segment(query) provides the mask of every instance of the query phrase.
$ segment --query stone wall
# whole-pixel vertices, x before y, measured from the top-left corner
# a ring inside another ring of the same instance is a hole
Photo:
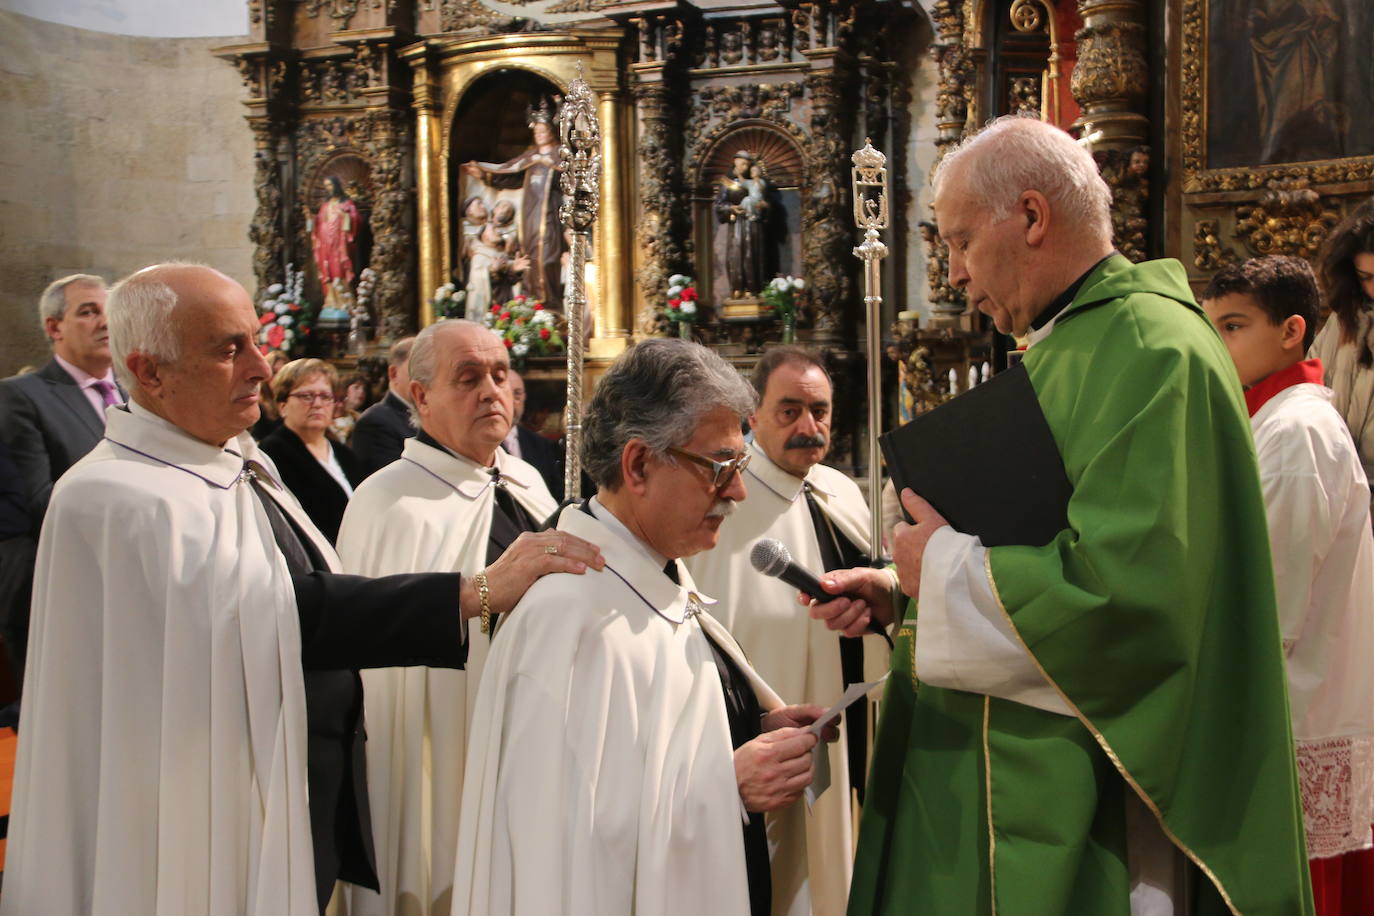
[[[174,258],[203,261],[245,282],[253,276],[247,230],[254,209],[252,137],[243,116],[241,80],[233,67],[210,55],[210,48],[240,40],[233,37],[157,39],[109,34],[49,23],[0,11],[0,256],[0,377],[46,359],[48,350],[37,323],[37,296],[51,279],[76,271],[101,274],[112,280],[151,262]]]

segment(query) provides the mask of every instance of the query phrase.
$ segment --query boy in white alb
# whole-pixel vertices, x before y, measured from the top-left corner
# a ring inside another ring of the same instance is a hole
[[[1245,387],[1268,518],[1308,850],[1317,916],[1374,911],[1374,859],[1370,825],[1374,818],[1374,581],[1374,541],[1368,519],[1369,487],[1351,436],[1330,402],[1333,393],[1323,385],[1321,360],[1303,360],[1316,330],[1319,293],[1309,264],[1298,258],[1269,256],[1219,270],[1202,297],[1203,306],[1227,345]]]

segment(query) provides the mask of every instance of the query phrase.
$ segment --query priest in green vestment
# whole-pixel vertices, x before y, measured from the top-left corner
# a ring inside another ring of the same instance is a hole
[[[949,280],[1003,332],[1030,337],[1024,364],[1072,484],[1067,527],[1045,545],[984,547],[976,537],[955,531],[916,493],[902,494],[915,525],[903,527],[893,543],[898,593],[887,571],[851,570],[827,574],[822,583],[839,598],[812,609],[833,628],[857,635],[871,618],[891,623],[895,605],[906,605],[870,771],[849,907],[852,916],[884,913],[1119,916],[1147,914],[1308,914],[1312,913],[1265,516],[1242,393],[1220,340],[1192,298],[1184,269],[1172,259],[1135,265],[1112,251],[1108,192],[1089,153],[1062,131],[1033,119],[1004,117],[947,154],[934,177],[936,216],[950,253]]]

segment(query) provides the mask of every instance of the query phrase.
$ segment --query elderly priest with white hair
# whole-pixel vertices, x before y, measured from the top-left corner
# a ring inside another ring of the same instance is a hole
[[[700,345],[677,340],[649,340],[623,353],[599,383],[584,420],[583,461],[599,492],[586,503],[563,508],[557,530],[599,543],[607,566],[580,579],[551,575],[532,587],[494,639],[482,679],[469,746],[454,887],[454,916],[639,914],[735,916],[769,913],[768,849],[760,813],[793,804],[812,779],[810,753],[818,738],[806,728],[823,710],[813,706],[785,706],[752,669],[738,645],[707,610],[713,602],[699,592],[679,559],[713,547],[722,520],[747,493],[739,473],[747,462],[739,422],[754,409],[754,393],[733,368]]]
[[[409,401],[419,422],[419,432],[405,443],[401,457],[365,481],[354,494],[344,516],[337,549],[347,571],[369,575],[452,570],[481,577],[524,532],[533,532],[558,508],[537,469],[501,448],[513,422],[513,396],[508,352],[499,336],[480,324],[460,319],[432,323],[415,338],[409,359]],[[369,758],[367,766],[376,842],[380,895],[363,888],[351,889],[351,915],[449,914],[468,725],[489,640],[489,618],[483,618],[479,632],[470,633],[466,670],[417,667],[376,669],[364,673]],[[539,534],[546,550],[561,552],[563,534]]]
[[[370,872],[370,838],[360,765],[358,666],[412,664],[461,666],[467,653],[466,622],[484,605],[473,583],[453,572],[370,579],[335,574],[337,558],[245,432],[258,418],[258,392],[269,368],[254,344],[258,323],[251,299],[240,284],[207,267],[174,264],[149,267],[122,281],[109,295],[109,325],[115,360],[132,396],[127,407],[108,410],[105,439],[57,483],[41,537],[36,571],[23,738],[19,745],[2,913],[237,914],[301,916],[318,913],[339,874]],[[490,609],[507,611],[538,574],[576,569],[572,548],[555,557],[532,543],[491,567]]]

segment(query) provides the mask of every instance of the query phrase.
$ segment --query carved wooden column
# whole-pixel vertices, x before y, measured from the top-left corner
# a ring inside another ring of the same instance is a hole
[[[435,290],[447,280],[442,271],[444,241],[440,197],[442,183],[437,171],[442,165],[442,146],[440,120],[440,91],[436,84],[426,49],[418,48],[407,56],[413,69],[413,104],[416,115],[416,155],[417,187],[419,302],[419,325],[423,328],[435,320],[431,300]]]
[[[1071,78],[1071,90],[1082,111],[1076,127],[1088,123],[1104,134],[1097,146],[1104,148],[1123,148],[1147,142],[1149,122],[1143,113],[1148,85],[1149,70],[1145,55],[1145,7],[1142,0],[1078,0],[1078,10],[1085,26],[1077,34],[1078,60]]]
[[[1078,0],[1078,10],[1085,26],[1077,33],[1078,59],[1071,78],[1071,92],[1083,111],[1074,126],[1102,133],[1101,139],[1094,144],[1094,156],[1113,194],[1114,241],[1119,251],[1136,261],[1147,258],[1149,178],[1148,119],[1145,114],[1150,71],[1145,52],[1145,5],[1143,0]]]
[[[932,169],[948,150],[962,139],[966,132],[976,83],[976,71],[966,42],[963,0],[939,0],[930,12],[937,36],[929,52],[939,68],[939,86],[936,99],[937,153]],[[938,237],[938,230],[932,221],[921,225],[927,248],[927,281],[933,322],[944,327],[957,324],[966,307],[964,293],[948,285],[948,249]]]
[[[254,182],[257,204],[249,230],[249,239],[254,245],[253,262],[257,295],[274,282],[279,282],[284,273],[285,234],[282,221],[282,188],[281,173],[276,155],[274,139],[267,129],[254,125],[255,155],[255,173]]]
[[[596,227],[601,249],[595,254],[600,266],[597,278],[600,294],[595,305],[595,336],[592,341],[590,356],[613,356],[625,349],[633,320],[632,272],[628,250],[630,190],[627,178],[632,172],[631,157],[628,153],[627,120],[622,92],[613,84],[605,86],[593,86],[599,96],[598,109],[602,140],[602,164],[598,222]]]
[[[406,168],[409,137],[405,114],[391,109],[374,109],[367,114],[366,135],[360,142],[372,165],[372,178],[375,200],[371,221],[375,241],[369,264],[377,274],[374,301],[383,344],[415,331],[414,311],[411,306],[414,284],[412,255],[415,243],[414,228],[410,218],[412,194]],[[432,291],[421,290],[420,302],[427,302]]]
[[[683,28],[681,22],[661,17],[647,17],[632,21],[639,34],[637,61],[631,67],[637,126],[639,208],[636,219],[634,268],[637,281],[639,309],[632,318],[635,337],[659,335],[659,315],[669,275],[687,270],[683,239],[689,235],[686,213],[682,203],[682,124],[687,118],[674,102],[680,74],[680,54]]]
[[[635,330],[640,335],[657,334],[657,318],[668,277],[680,268],[684,257],[680,237],[675,188],[679,158],[675,153],[673,124],[676,119],[669,91],[661,82],[641,82],[634,89],[639,125],[638,137],[640,206],[636,237],[638,250],[637,275],[641,306],[635,318]]]
[[[253,261],[255,285],[254,298],[260,298],[268,285],[283,281],[287,259],[286,239],[288,235],[286,207],[289,179],[282,166],[290,157],[287,135],[291,107],[282,90],[287,81],[288,65],[267,41],[214,49],[215,55],[231,62],[240,73],[247,96],[243,103],[248,111],[247,119],[254,138],[254,186],[257,204],[247,235],[254,246]],[[252,28],[259,33],[276,24],[275,14],[269,7],[266,20],[260,7],[252,21]]]
[[[840,87],[840,75],[833,67],[807,75],[805,83],[811,103],[810,133],[807,141],[808,158],[813,168],[810,192],[805,199],[802,217],[803,232],[808,241],[803,250],[803,268],[810,285],[809,298],[813,311],[813,343],[818,347],[836,346],[842,342],[846,307],[855,298],[852,276],[852,231],[849,206],[848,155],[851,151],[845,148],[853,112],[852,108],[846,109]]]

